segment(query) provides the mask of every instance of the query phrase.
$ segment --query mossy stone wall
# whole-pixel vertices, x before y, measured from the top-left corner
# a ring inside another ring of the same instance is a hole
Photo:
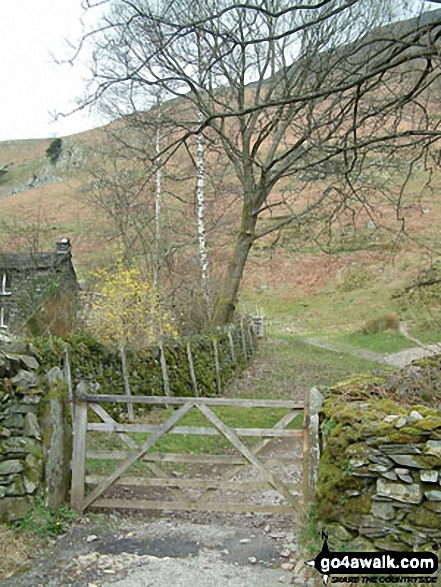
[[[439,398],[429,393],[422,403],[405,402],[400,399],[404,383],[410,376],[407,370],[401,377],[394,376],[394,387],[384,379],[358,379],[329,390],[325,396],[321,414],[322,453],[320,460],[316,498],[320,523],[329,534],[330,544],[336,549],[351,547],[360,550],[416,550],[431,549],[433,543],[441,543],[441,414]],[[433,363],[429,374],[433,378]],[[421,385],[427,391],[430,387]]]
[[[70,483],[71,434],[68,413],[67,388],[61,377],[56,378],[38,374],[39,364],[35,355],[29,352],[29,348],[15,350],[0,351],[0,522],[11,521],[22,518],[31,507],[36,495],[43,496],[49,507],[56,507],[65,501]]]
[[[245,368],[257,345],[257,340],[250,323],[246,322],[243,329],[239,326],[219,329],[210,334],[181,338],[164,342],[162,346],[164,353],[170,390],[173,396],[195,396],[188,355],[188,346],[190,346],[194,371],[197,382],[197,391],[200,396],[215,396],[221,391]],[[125,394],[121,358],[118,349],[103,345],[87,334],[77,334],[63,339],[35,339],[35,345],[43,359],[42,370],[48,371],[54,365],[62,365],[65,359],[66,346],[68,348],[73,389],[81,382],[86,383],[90,391],[101,394]],[[140,350],[128,346],[126,352],[130,386],[132,395],[164,395],[164,382],[159,345]],[[216,343],[219,372],[216,372],[214,342]],[[125,408],[119,406],[112,406],[113,410]]]

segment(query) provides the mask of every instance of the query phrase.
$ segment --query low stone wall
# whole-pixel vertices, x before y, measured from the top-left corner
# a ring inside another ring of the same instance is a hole
[[[52,368],[47,375],[37,376],[39,362],[34,354],[30,354],[28,349],[21,349],[26,352],[0,351],[0,521],[11,521],[22,518],[32,505],[34,498],[38,495],[43,495],[49,507],[56,507],[65,501],[70,483],[71,431],[68,414],[67,389],[63,381],[61,369]]]
[[[223,392],[233,379],[246,368],[258,346],[257,339],[249,319],[234,326],[218,329],[210,333],[164,341],[163,344],[141,349],[128,346],[126,350],[126,359],[129,383],[132,395],[214,396]],[[36,347],[44,358],[44,368],[64,364],[68,347],[73,390],[83,381],[95,392],[105,394],[125,393],[121,356],[118,349],[100,343],[87,333],[77,333],[63,339],[35,339]]]
[[[433,550],[433,543],[441,543],[441,410],[429,406],[436,401],[431,398],[427,405],[402,402],[387,398],[387,390],[393,398],[393,390],[379,380],[369,386],[362,383],[339,387],[325,394],[321,416],[322,453],[320,460],[316,498],[321,525],[329,534],[330,543],[334,549],[351,548],[361,550]]]

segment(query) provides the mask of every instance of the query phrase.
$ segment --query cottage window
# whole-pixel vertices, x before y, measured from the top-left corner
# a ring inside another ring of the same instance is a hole
[[[8,327],[4,322],[4,309],[2,306],[0,309],[0,329],[7,329]]]
[[[1,284],[0,296],[10,296],[11,294],[11,292],[6,291],[6,287],[7,277],[6,273],[3,273]]]
[[[6,291],[6,286],[7,278],[6,273],[3,273],[2,279],[1,282],[0,297],[4,297],[12,295],[11,294],[11,292]],[[6,329],[8,328],[4,321],[5,319],[5,312],[3,307],[1,305],[0,310],[0,329]]]

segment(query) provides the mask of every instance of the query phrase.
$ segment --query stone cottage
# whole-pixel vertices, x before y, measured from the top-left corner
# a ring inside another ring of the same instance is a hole
[[[69,239],[65,238],[56,244],[56,250],[52,252],[0,254],[0,333],[7,334],[16,332],[23,329],[27,324],[55,321],[61,309],[65,315],[63,320],[67,320],[67,314],[72,314],[75,300],[79,290],[77,278],[72,262],[71,245]]]

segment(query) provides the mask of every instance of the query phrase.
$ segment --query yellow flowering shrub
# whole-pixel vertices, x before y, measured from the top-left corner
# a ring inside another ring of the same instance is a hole
[[[146,347],[156,342],[162,337],[167,336],[176,337],[178,334],[173,323],[173,319],[169,312],[161,305],[160,298],[151,281],[144,278],[137,267],[124,268],[123,261],[119,260],[115,271],[102,270],[97,274],[101,287],[97,290],[99,294],[94,301],[88,320],[88,326],[96,338],[105,343],[112,343],[125,347],[129,342],[139,347]]]

